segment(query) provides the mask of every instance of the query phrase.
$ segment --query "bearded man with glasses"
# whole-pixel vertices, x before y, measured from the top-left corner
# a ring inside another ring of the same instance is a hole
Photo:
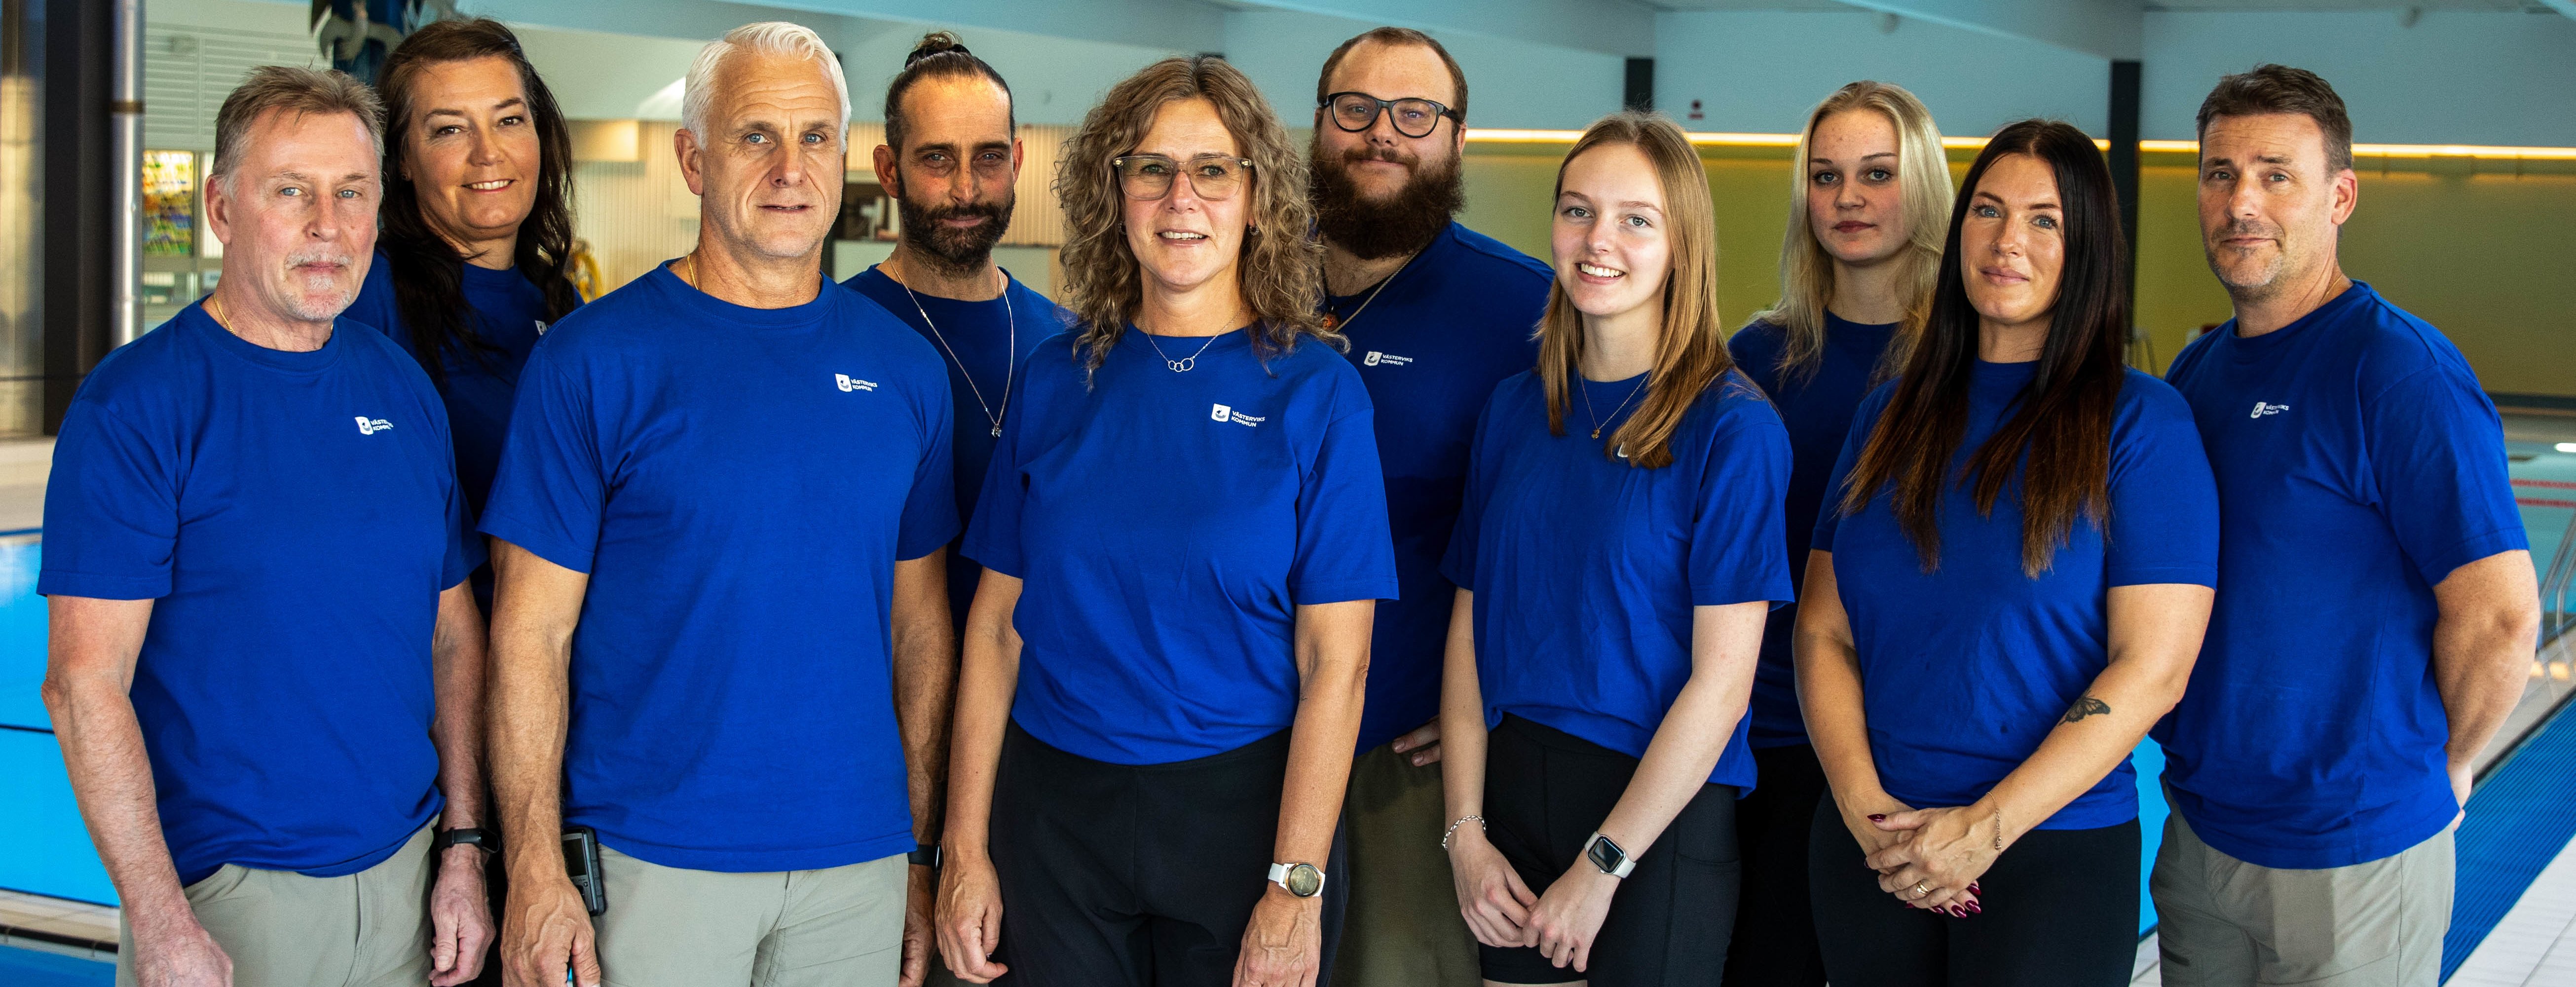
[[[1438,715],[1443,648],[1455,589],[1438,571],[1460,508],[1469,449],[1478,416],[1498,381],[1536,366],[1534,328],[1547,303],[1551,272],[1545,264],[1454,221],[1464,202],[1462,163],[1468,93],[1464,72],[1438,41],[1416,30],[1382,26],[1344,42],[1328,57],[1319,76],[1309,186],[1324,252],[1324,322],[1348,337],[1350,358],[1372,398],[1402,598],[1377,608],[1363,721],[1348,795],[1349,921],[1335,964],[1335,983],[1347,987],[1438,985],[1471,987],[1479,981],[1475,943],[1454,905],[1449,864],[1439,845],[1444,829]]]

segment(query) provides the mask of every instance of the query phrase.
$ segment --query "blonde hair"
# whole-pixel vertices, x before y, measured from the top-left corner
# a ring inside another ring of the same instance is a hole
[[[384,148],[384,107],[373,88],[340,71],[268,65],[254,67],[219,107],[216,124],[216,150],[212,177],[230,195],[234,169],[243,157],[251,129],[266,111],[277,110],[299,115],[350,114],[367,129],[374,153],[381,159]]]
[[[1904,301],[1899,327],[1882,354],[1875,377],[1884,378],[1902,369],[1929,316],[1954,189],[1940,135],[1928,109],[1909,91],[1891,84],[1865,80],[1844,86],[1816,105],[1799,137],[1794,156],[1789,213],[1780,260],[1781,297],[1773,307],[1754,315],[1751,321],[1777,324],[1784,338],[1777,370],[1783,378],[1812,374],[1820,362],[1825,340],[1825,314],[1834,290],[1834,260],[1813,234],[1808,163],[1816,130],[1827,117],[1851,110],[1874,110],[1888,118],[1898,135],[1900,211],[1907,225],[1907,242],[1889,262],[1899,265],[1896,283]]]
[[[728,31],[721,39],[706,44],[695,58],[684,79],[682,105],[683,126],[704,143],[711,139],[705,131],[707,109],[713,95],[715,74],[727,56],[739,52],[812,60],[819,63],[835,92],[844,134],[852,111],[845,76],[838,58],[814,30],[791,22],[773,21],[746,24]]]
[[[1665,228],[1670,234],[1672,268],[1663,285],[1662,326],[1644,396],[1636,411],[1603,443],[1605,458],[1623,450],[1633,468],[1659,468],[1672,463],[1671,439],[1685,415],[1707,388],[1721,379],[1734,367],[1724,344],[1717,295],[1717,237],[1706,169],[1684,132],[1670,118],[1651,112],[1623,111],[1603,118],[1589,127],[1561,162],[1554,195],[1562,195],[1565,170],[1586,152],[1611,144],[1636,147],[1651,163],[1664,195]],[[1582,314],[1574,308],[1559,280],[1552,280],[1548,304],[1539,326],[1540,348],[1537,371],[1546,389],[1550,434],[1562,435],[1574,388],[1580,386],[1579,360],[1587,343]]]
[[[1256,85],[1221,58],[1202,56],[1161,60],[1112,87],[1063,147],[1055,183],[1069,233],[1060,255],[1064,274],[1062,303],[1080,325],[1075,350],[1096,371],[1142,305],[1142,272],[1123,231],[1124,198],[1110,161],[1137,148],[1163,106],[1191,100],[1207,100],[1236,143],[1241,156],[1253,163],[1245,188],[1248,229],[1237,270],[1242,298],[1256,319],[1255,350],[1280,353],[1292,349],[1302,335],[1341,349],[1345,341],[1320,321],[1322,247],[1306,234],[1313,224],[1306,165]]]

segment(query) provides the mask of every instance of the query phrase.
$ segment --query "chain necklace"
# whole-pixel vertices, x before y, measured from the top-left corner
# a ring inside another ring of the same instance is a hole
[[[1604,426],[1603,420],[1594,409],[1589,394],[1588,382],[1581,379],[1578,372],[1577,384],[1586,404],[1587,414],[1591,416],[1594,424],[1590,437],[1596,440],[1600,438]],[[1642,390],[1649,380],[1641,379],[1639,383],[1623,401],[1614,409],[1611,417],[1615,418]]]
[[[1199,356],[1204,354],[1214,341],[1230,333],[1220,333],[1209,337],[1199,350],[1188,357],[1180,360],[1174,360],[1161,350],[1153,335],[1139,328],[1138,331],[1155,351],[1166,363],[1168,368],[1175,373],[1186,373],[1193,369]]]
[[[1001,437],[1003,419],[1006,414],[1016,355],[1016,331],[1015,316],[1008,294],[1008,278],[1004,275],[1000,295],[1005,304],[1008,347],[1006,354],[1006,377],[1002,394],[1002,406],[998,411],[984,398],[970,371],[941,333],[909,286],[899,281],[921,317],[951,361],[955,364],[991,425],[991,437]],[[997,276],[1002,273],[996,268]]]
[[[1422,249],[1416,249],[1397,270],[1379,282],[1353,313],[1347,318],[1341,317],[1329,310],[1330,293],[1328,284],[1325,291],[1326,303],[1328,307],[1323,321],[1324,329],[1337,330],[1356,320],[1385,288],[1409,269],[1411,263],[1420,256]]]

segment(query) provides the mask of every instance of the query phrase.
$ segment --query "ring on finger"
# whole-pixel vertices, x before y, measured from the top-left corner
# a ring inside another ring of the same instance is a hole
[[[1917,900],[1927,897],[1931,894],[1931,889],[1927,881],[1918,880],[1910,889],[1914,892],[1912,897]]]

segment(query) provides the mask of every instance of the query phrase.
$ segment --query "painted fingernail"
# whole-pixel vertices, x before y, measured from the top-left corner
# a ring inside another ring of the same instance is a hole
[[[1873,814],[1866,817],[1873,822],[1883,822],[1886,818],[1886,814]]]
[[[1982,910],[1981,906],[1975,902],[1967,902],[1964,906],[1971,914],[1981,914]]]
[[[1981,893],[1981,885],[1977,881],[1972,881],[1968,887],[1969,892],[1973,894]]]
[[[1962,918],[1967,917],[1968,913],[1963,907],[1954,905],[1950,909],[1954,917]]]

